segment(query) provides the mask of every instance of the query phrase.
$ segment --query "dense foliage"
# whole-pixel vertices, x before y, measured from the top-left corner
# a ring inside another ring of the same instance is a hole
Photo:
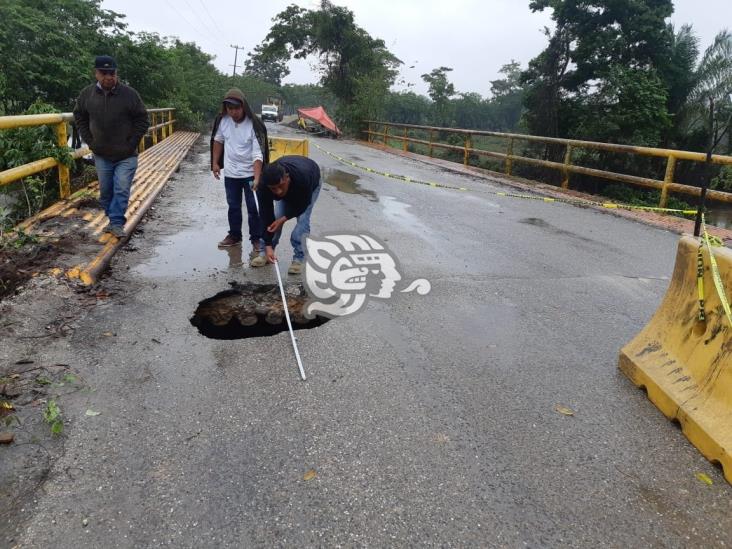
[[[352,10],[322,0],[309,10],[292,4],[275,16],[266,39],[249,53],[244,75],[233,77],[222,74],[196,44],[145,32],[129,32],[123,15],[101,8],[101,0],[3,0],[0,4],[0,114],[16,114],[46,109],[69,112],[80,89],[92,81],[93,56],[103,53],[117,57],[121,79],[137,89],[149,107],[175,106],[180,126],[203,129],[220,108],[221,92],[234,85],[243,89],[255,111],[272,96],[283,98],[289,114],[297,107],[323,105],[345,131],[356,132],[362,119],[378,119],[414,124],[512,132],[704,151],[710,144],[717,152],[731,154],[730,124],[732,116],[732,34],[724,30],[704,53],[700,51],[698,39],[688,24],[676,30],[667,22],[673,11],[673,0],[530,0],[527,7],[534,11],[550,10],[555,28],[546,31],[547,47],[524,68],[512,60],[503,66],[487,97],[469,90],[459,90],[450,80],[451,67],[439,66],[421,76],[428,88],[427,97],[407,90],[394,91],[401,63],[381,41],[356,24]],[[0,169],[37,158],[37,154],[63,155],[41,129],[0,133]],[[580,159],[588,165],[662,178],[663,164],[592,154]],[[282,84],[291,59],[313,59],[321,81],[316,85]],[[683,163],[677,168],[678,180],[694,184],[702,173]],[[732,190],[730,169],[713,173],[713,186]],[[560,162],[563,151],[549,147],[541,153]]]

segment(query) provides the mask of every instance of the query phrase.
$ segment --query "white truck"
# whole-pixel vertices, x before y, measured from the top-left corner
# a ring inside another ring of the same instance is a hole
[[[263,104],[261,108],[261,118],[263,121],[268,120],[275,122],[277,122],[279,118],[279,111],[277,105],[269,104]]]

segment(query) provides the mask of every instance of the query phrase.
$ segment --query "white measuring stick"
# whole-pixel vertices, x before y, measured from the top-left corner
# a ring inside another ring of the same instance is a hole
[[[285,295],[277,260],[275,260],[274,267],[277,274],[278,281],[286,318],[292,343],[299,369],[302,380],[306,380],[306,376],[303,367],[291,322]]]
[[[273,265],[276,272],[287,323],[292,343],[300,373],[302,380],[306,380],[306,376],[304,370],[291,323],[288,306],[286,300],[286,298],[277,260],[276,259]],[[253,192],[253,193],[258,215],[259,215],[259,206],[256,191]],[[263,231],[267,229],[263,227]]]

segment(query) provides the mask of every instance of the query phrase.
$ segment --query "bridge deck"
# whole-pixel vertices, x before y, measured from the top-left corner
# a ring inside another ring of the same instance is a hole
[[[43,241],[59,243],[64,251],[58,258],[58,267],[53,271],[58,274],[65,273],[72,278],[79,278],[86,283],[93,283],[114,253],[127,239],[120,240],[106,233],[102,232],[107,224],[107,219],[98,202],[99,190],[97,180],[75,194],[69,199],[60,201],[19,225],[19,228]],[[126,215],[128,220],[125,228],[128,234],[133,232],[140,220],[187,154],[200,134],[191,132],[178,132],[140,154],[138,166]]]

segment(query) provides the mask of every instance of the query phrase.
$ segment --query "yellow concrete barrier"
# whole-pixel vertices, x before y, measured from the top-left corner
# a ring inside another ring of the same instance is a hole
[[[270,157],[270,162],[274,161],[282,156],[289,155],[294,155],[309,156],[309,143],[307,139],[303,139],[281,138],[275,137],[269,139]]]
[[[679,422],[685,435],[708,460],[722,465],[726,479],[732,484],[732,331],[713,281],[708,248],[703,249],[704,320],[700,320],[699,282],[697,276],[699,239],[684,235],[680,241],[672,280],[662,303],[651,320],[636,337],[620,351],[619,368],[634,384],[647,390],[648,397],[668,418]],[[732,250],[725,248],[712,248],[727,295],[732,287]]]

